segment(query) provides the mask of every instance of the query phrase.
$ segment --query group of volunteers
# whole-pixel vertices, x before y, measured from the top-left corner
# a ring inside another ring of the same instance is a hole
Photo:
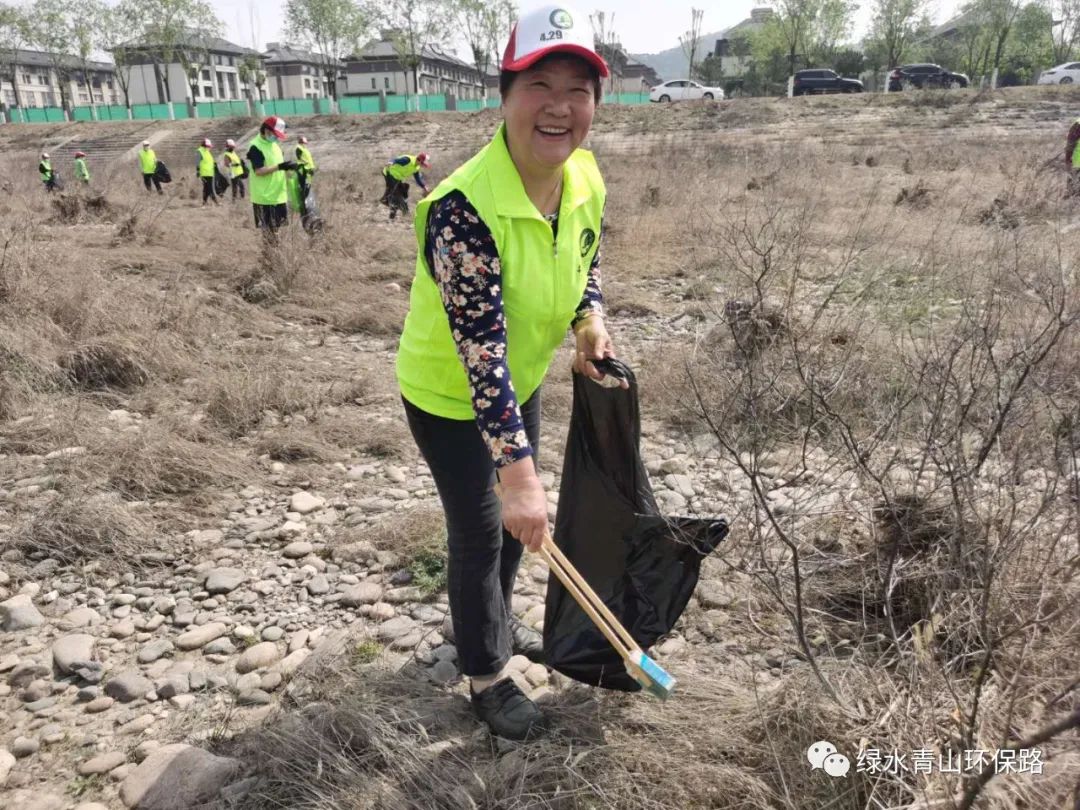
[[[300,136],[295,151],[295,160],[286,160],[281,145],[286,139],[286,122],[280,117],[272,116],[265,119],[243,158],[238,152],[235,140],[227,138],[223,153],[215,156],[211,139],[203,138],[196,151],[196,174],[201,183],[203,205],[220,205],[220,197],[230,188],[233,203],[250,195],[256,227],[274,230],[287,222],[290,205],[306,217],[311,182],[317,168],[306,136]],[[379,201],[390,209],[390,220],[399,212],[408,213],[408,179],[412,177],[425,195],[429,190],[420,169],[430,169],[430,158],[426,152],[395,157],[382,168],[386,187]],[[149,141],[142,142],[138,157],[145,190],[163,194],[162,182],[169,179],[167,170],[157,156]],[[38,172],[48,192],[60,188],[58,175],[53,168],[49,154],[43,151]],[[83,185],[90,185],[90,176],[84,152],[75,152],[75,176]]]

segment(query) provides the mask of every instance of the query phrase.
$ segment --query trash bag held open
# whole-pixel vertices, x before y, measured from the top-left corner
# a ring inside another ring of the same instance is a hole
[[[644,651],[675,626],[697,583],[701,562],[728,535],[728,523],[721,518],[664,517],[659,512],[640,453],[640,419],[636,380],[631,370],[618,360],[604,360],[596,364],[607,374],[627,379],[630,389],[604,387],[579,374],[574,374],[573,407],[566,448],[555,527],[555,542]],[[549,576],[544,625],[544,647],[547,665],[580,682],[621,691],[638,691],[641,687],[627,672],[618,653],[553,575]]]

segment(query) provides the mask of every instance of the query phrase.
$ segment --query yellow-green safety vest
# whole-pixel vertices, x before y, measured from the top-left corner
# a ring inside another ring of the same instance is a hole
[[[215,162],[213,154],[209,148],[202,146],[198,149],[199,156],[198,173],[200,177],[214,177]]]
[[[88,183],[90,180],[90,174],[84,158],[75,158],[75,174],[76,178]]]
[[[1072,167],[1080,172],[1080,141],[1074,147],[1072,158]],[[1080,118],[1077,118],[1073,126],[1080,126]]]
[[[401,165],[393,163],[386,167],[385,172],[398,181],[403,181],[419,171],[420,167],[417,157],[412,155],[405,155],[409,160],[408,165]]]
[[[261,176],[256,171],[252,171],[250,177],[250,196],[253,204],[264,205],[277,205],[287,202],[286,173],[280,170]],[[250,143],[262,154],[265,167],[274,167],[284,162],[279,143],[270,141],[265,138],[260,134]]]
[[[225,159],[228,161],[230,169],[230,176],[234,178],[239,177],[243,175],[243,168],[240,156],[233,150],[227,150],[224,154]]]
[[[140,168],[143,175],[155,174],[157,161],[156,153],[151,149],[141,149],[139,154]]]
[[[310,175],[314,173],[316,169],[316,164],[310,151],[305,145],[298,145],[296,149],[297,162],[302,172]]]
[[[53,173],[50,160],[42,160],[39,164],[39,173],[43,182],[46,182],[52,178]]]
[[[411,290],[410,307],[400,341],[396,365],[399,386],[404,397],[420,409],[445,418],[464,420],[474,419],[470,385],[454,341],[440,291],[429,270],[425,256],[427,214],[431,205],[455,189],[464,193],[492,234],[500,259],[501,277],[491,282],[501,284],[507,339],[507,360],[514,389],[520,403],[529,399],[542,383],[558,346],[562,343],[584,293],[590,266],[598,247],[606,190],[592,153],[577,149],[565,163],[556,242],[550,225],[529,199],[505,143],[504,125],[500,127],[495,137],[485,148],[445,179],[417,205],[414,226],[418,248],[415,277]]]

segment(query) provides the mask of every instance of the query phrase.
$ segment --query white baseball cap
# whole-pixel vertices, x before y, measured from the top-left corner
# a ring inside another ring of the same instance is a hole
[[[608,77],[609,71],[606,62],[595,50],[593,37],[587,16],[562,4],[545,4],[529,11],[519,18],[512,31],[502,60],[502,69],[513,72],[525,70],[543,57],[553,53],[567,53],[581,57],[594,66],[602,77]]]

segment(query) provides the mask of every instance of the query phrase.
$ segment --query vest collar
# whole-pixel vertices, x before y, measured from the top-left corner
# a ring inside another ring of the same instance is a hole
[[[544,219],[526,193],[519,173],[512,159],[506,142],[505,123],[501,123],[494,138],[487,147],[487,162],[494,180],[492,187],[495,207],[499,215],[514,218]],[[574,168],[576,149],[563,166],[563,186],[559,212],[566,213],[586,203],[592,192],[587,182]]]

